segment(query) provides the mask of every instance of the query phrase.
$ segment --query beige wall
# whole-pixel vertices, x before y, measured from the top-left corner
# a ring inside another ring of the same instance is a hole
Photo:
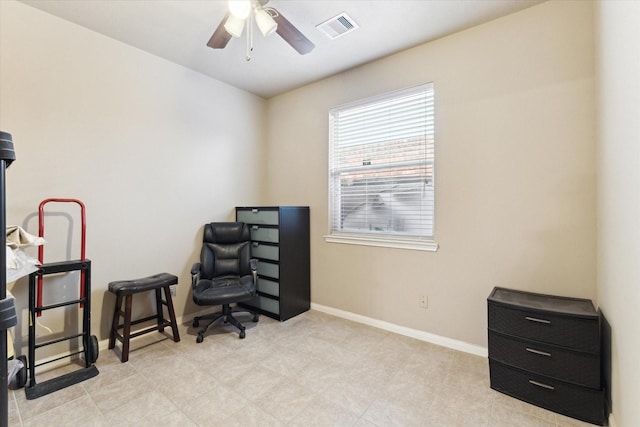
[[[596,296],[595,266],[596,254],[595,128],[592,6],[591,2],[549,2],[337,75],[268,100],[268,201],[273,204],[311,205],[312,299],[314,303],[475,345],[486,346],[486,298],[495,285],[546,293],[592,298]],[[327,232],[327,109],[346,102],[430,81],[436,84],[436,240],[441,247],[436,253],[327,243],[322,238]],[[418,295],[428,295],[429,309],[418,308]]]
[[[13,134],[17,160],[7,172],[7,224],[27,225],[30,231],[37,233],[37,220],[34,216],[41,200],[50,197],[72,197],[82,199],[87,207],[87,257],[92,260],[92,333],[106,339],[114,300],[106,291],[108,282],[168,271],[180,277],[176,309],[179,315],[197,310],[191,301],[189,268],[198,259],[202,226],[206,222],[233,218],[233,206],[259,203],[263,188],[264,100],[20,3],[0,1],[0,128]],[[44,261],[58,261],[55,246],[66,246],[65,232],[55,234],[69,224],[62,217],[47,218],[47,237],[51,236]],[[19,281],[11,288],[17,296],[21,319],[18,335],[26,337],[27,281]],[[57,331],[69,321],[68,314],[49,312],[40,318],[41,323]],[[54,288],[58,297],[77,287],[76,283]],[[61,210],[54,205],[47,205],[47,212]]]
[[[611,361],[612,373],[610,388],[615,426],[633,426],[640,424],[640,407],[637,400],[640,395],[640,366],[637,361],[640,350],[640,272],[638,268],[640,257],[640,92],[640,2],[602,1],[598,3],[596,19],[598,48],[597,65],[599,114],[598,177],[598,301],[610,327]]]

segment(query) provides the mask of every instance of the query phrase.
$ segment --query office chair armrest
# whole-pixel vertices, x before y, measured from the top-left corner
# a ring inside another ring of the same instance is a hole
[[[200,262],[197,262],[192,265],[191,271],[192,281],[192,287],[195,288],[195,286],[199,278],[201,265]]]
[[[250,267],[253,278],[253,282],[257,285],[257,276],[258,260],[254,258],[253,257],[250,261]]]

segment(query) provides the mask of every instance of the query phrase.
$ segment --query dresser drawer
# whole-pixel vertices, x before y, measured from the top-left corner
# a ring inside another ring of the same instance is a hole
[[[491,388],[514,397],[559,413],[591,423],[601,425],[605,423],[604,391],[582,387],[559,381],[508,366],[490,359],[489,361],[491,381]]]
[[[274,281],[259,277],[257,281],[257,288],[259,292],[268,294],[277,297],[279,296],[279,283]]]
[[[546,312],[512,308],[489,302],[488,311],[488,324],[490,330],[510,335],[588,352],[599,354],[600,345],[599,324],[598,319],[587,319]]]
[[[280,315],[279,301],[277,300],[262,296],[258,296],[253,299],[247,302],[243,303],[243,305],[247,305],[276,315]]]
[[[267,259],[277,261],[279,260],[279,247],[276,245],[262,244],[258,242],[252,242],[251,247],[251,256],[253,257]]]
[[[600,357],[594,354],[571,351],[563,348],[548,345],[535,341],[528,341],[490,331],[488,336],[489,342],[489,358],[522,369],[549,377],[596,389],[600,389]]]
[[[248,208],[242,208],[237,210],[236,215],[237,221],[242,222],[249,224],[257,224],[274,225],[278,225],[279,213],[278,209],[270,209]]]
[[[260,275],[264,275],[275,279],[279,279],[279,266],[280,265],[268,262],[260,261],[258,263],[257,273]]]
[[[250,229],[251,235],[251,240],[254,241],[275,243],[279,243],[279,229],[270,227],[261,227],[257,225],[252,225]]]

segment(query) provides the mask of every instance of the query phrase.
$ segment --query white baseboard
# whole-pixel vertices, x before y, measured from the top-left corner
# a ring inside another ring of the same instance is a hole
[[[488,357],[488,352],[487,348],[475,345],[461,341],[398,325],[361,315],[326,306],[314,303],[310,303],[312,309],[349,320],[364,324],[395,333],[413,338],[438,345],[460,351],[484,357]]]
[[[618,427],[618,425],[615,421],[613,414],[609,414],[608,423],[609,427]]]

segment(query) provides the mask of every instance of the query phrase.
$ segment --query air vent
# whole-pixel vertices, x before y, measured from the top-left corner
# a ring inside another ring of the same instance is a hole
[[[334,39],[353,31],[359,28],[359,25],[345,13],[342,13],[316,26],[317,29],[331,39]]]

